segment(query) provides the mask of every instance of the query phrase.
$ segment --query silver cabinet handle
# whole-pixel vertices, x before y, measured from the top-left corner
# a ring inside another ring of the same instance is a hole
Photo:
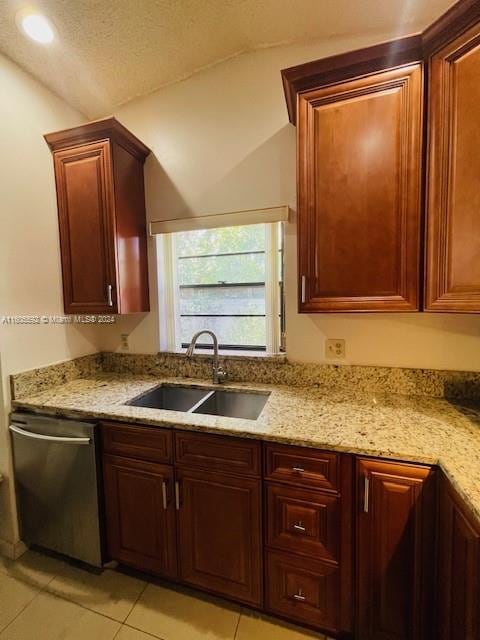
[[[28,438],[38,440],[60,443],[64,444],[85,445],[89,445],[91,441],[89,437],[75,437],[51,436],[27,431],[20,428],[14,425],[10,425],[9,429],[16,434]]]
[[[108,306],[113,306],[113,302],[112,291],[113,288],[111,284],[108,284],[107,287],[107,298]]]
[[[364,512],[367,513],[369,512],[369,497],[370,481],[368,476],[365,476],[364,483]]]
[[[299,466],[294,466],[292,469],[293,472],[298,473],[304,473],[305,471],[305,469]]]
[[[302,602],[306,600],[306,598],[303,594],[303,593],[302,589],[299,589],[297,594],[295,594],[293,595],[293,599],[298,601],[302,601]]]
[[[303,275],[301,277],[301,302],[304,303],[306,302],[306,277],[307,276]]]
[[[180,490],[179,483],[177,480],[175,483],[175,504],[176,510],[179,510],[180,508]]]
[[[299,532],[304,533],[306,532],[306,528],[301,521],[299,523],[295,523],[293,526],[293,528],[294,530]]]
[[[162,493],[163,509],[166,510],[168,505],[167,504],[167,494],[166,483],[164,480],[162,483]]]

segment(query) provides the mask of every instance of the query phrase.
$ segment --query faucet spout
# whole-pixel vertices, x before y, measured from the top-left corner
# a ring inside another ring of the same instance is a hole
[[[186,357],[192,357],[194,353],[196,344],[200,336],[205,334],[210,336],[212,338],[214,351],[212,377],[214,384],[221,384],[226,379],[227,375],[225,370],[219,365],[218,343],[218,339],[214,332],[207,330],[202,330],[194,334],[188,347],[186,353]]]

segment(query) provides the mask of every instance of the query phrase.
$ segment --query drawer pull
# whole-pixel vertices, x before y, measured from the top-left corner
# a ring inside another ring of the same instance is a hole
[[[167,496],[166,483],[164,480],[162,483],[162,495],[163,509],[166,510],[168,505],[167,504]]]
[[[177,511],[180,510],[180,490],[179,483],[177,480],[175,483],[175,506]]]
[[[305,469],[299,466],[294,466],[292,469],[293,472],[296,473],[304,473],[305,471]]]
[[[113,306],[113,302],[112,291],[113,288],[111,284],[108,284],[107,287],[107,303],[109,307]]]
[[[367,513],[369,512],[370,485],[370,481],[368,476],[365,476],[364,483],[364,512]]]
[[[299,523],[295,523],[293,526],[293,529],[298,532],[304,533],[306,532],[306,528],[303,524],[301,520]]]
[[[302,589],[299,589],[297,594],[294,594],[293,597],[294,600],[303,602],[304,600],[305,602],[306,598],[303,594],[303,593]]]

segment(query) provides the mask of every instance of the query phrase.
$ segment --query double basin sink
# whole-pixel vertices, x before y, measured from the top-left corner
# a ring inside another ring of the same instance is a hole
[[[268,399],[270,393],[244,392],[229,390],[216,390],[205,388],[198,388],[176,385],[163,384],[130,400],[126,404],[132,406],[178,411],[197,414],[204,414],[255,420],[257,419]]]

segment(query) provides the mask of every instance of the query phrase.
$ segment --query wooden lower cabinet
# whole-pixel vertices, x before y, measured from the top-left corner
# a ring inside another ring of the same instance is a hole
[[[266,508],[265,540],[266,584],[266,607],[269,612],[319,629],[337,637],[351,637],[353,612],[352,565],[353,536],[352,503],[353,475],[353,456],[312,449],[270,444],[265,446]]]
[[[137,569],[172,578],[177,576],[177,559],[175,525],[175,511],[173,497],[173,470],[171,466],[131,459],[107,454],[103,456],[104,487],[106,515],[107,550],[110,558]]]
[[[442,640],[480,640],[480,526],[466,508],[461,499],[447,480],[443,478],[441,483],[439,507],[438,600],[438,616],[437,639]]]
[[[439,518],[437,514],[437,471],[431,467],[274,444],[264,444],[265,482],[262,490],[261,442],[228,437],[213,436],[211,454],[214,470],[209,470],[208,435],[138,427],[138,439],[134,438],[135,425],[102,424],[103,462],[107,547],[110,558],[136,569],[181,582],[325,632],[329,636],[361,640],[480,640],[480,526],[444,477],[440,482]]]
[[[362,640],[425,640],[432,637],[432,622],[430,616],[434,585],[434,562],[436,530],[435,507],[435,473],[430,467],[389,462],[362,458],[357,460],[358,500],[359,509],[357,537],[357,609],[358,637]]]
[[[182,581],[255,606],[262,605],[261,512],[261,481],[255,478],[229,476],[222,473],[177,469],[177,480],[179,488],[178,532],[179,546],[179,573]]]

